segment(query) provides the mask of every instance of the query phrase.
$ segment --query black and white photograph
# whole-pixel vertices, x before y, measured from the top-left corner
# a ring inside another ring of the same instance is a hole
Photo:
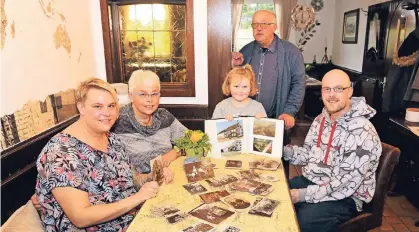
[[[205,180],[211,187],[217,188],[227,184],[229,184],[238,180],[238,178],[232,175],[231,175],[227,174],[229,175],[224,175],[209,179]]]
[[[250,207],[251,205],[252,204],[248,201],[242,198],[238,197],[234,195],[230,195],[232,196],[228,196],[221,199],[221,201],[225,203],[233,208],[237,211],[242,211]]]
[[[263,183],[262,182],[259,186],[254,189],[250,190],[249,192],[253,195],[260,195],[265,196],[272,192],[273,190],[273,189],[272,185]]]
[[[199,183],[198,182],[195,182],[191,183],[183,185],[183,186],[187,191],[193,195],[200,193],[206,192],[207,190],[206,188]]]
[[[280,162],[275,160],[265,159],[257,159],[259,160],[254,160],[249,162],[249,168],[252,169],[270,170],[272,171],[277,170],[280,165]]]
[[[257,198],[248,214],[253,214],[257,215],[270,217],[279,203],[279,201],[267,198]]]
[[[240,139],[236,139],[238,140],[231,140],[220,143],[219,142],[220,152],[222,156],[235,155],[239,154],[242,150],[242,140]]]
[[[187,217],[188,217],[188,214],[187,214],[183,212],[179,212],[177,213],[176,213],[168,217],[166,217],[167,222],[170,224],[175,224],[183,220]]]
[[[201,194],[199,195],[202,200],[203,200],[205,204],[210,204],[218,201],[222,198],[230,195],[230,193],[229,192],[225,190],[221,190],[221,191],[208,192],[208,193]]]
[[[214,228],[214,227],[206,223],[198,223],[196,224],[191,226],[181,231],[186,232],[208,232],[213,230]]]
[[[243,121],[241,120],[234,120],[232,121],[225,121],[217,122],[216,124],[217,132],[217,136],[218,142],[224,142],[230,140],[236,140],[242,138],[244,134],[243,127]]]
[[[240,176],[240,177],[245,179],[252,180],[260,181],[261,179],[261,177],[258,172],[257,172],[253,169],[249,169],[251,170],[246,170],[238,171],[238,173]]]
[[[238,228],[230,225],[222,225],[223,226],[219,226],[221,227],[219,228],[214,232],[238,232],[242,231]]]
[[[276,123],[274,122],[261,119],[259,120],[254,120],[253,129],[253,134],[256,135],[272,137],[276,137],[275,136]]]
[[[213,224],[218,224],[220,223],[235,213],[231,211],[217,206],[204,204],[190,211],[189,214],[195,217],[203,220]]]
[[[238,160],[227,160],[225,166],[225,168],[241,168],[242,166],[242,161]]]

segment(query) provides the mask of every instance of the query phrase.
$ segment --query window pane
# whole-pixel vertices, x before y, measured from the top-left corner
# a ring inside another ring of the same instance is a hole
[[[139,4],[135,5],[130,6],[135,7],[135,11],[131,12],[136,16],[129,19],[134,20],[137,26],[137,28],[135,29],[142,30],[153,30],[153,14],[152,9],[153,9],[151,4]]]
[[[170,17],[169,11],[169,7],[168,5],[158,4],[153,4],[152,14],[153,18],[153,30],[169,30],[169,25],[170,21],[169,17]]]
[[[156,72],[159,77],[161,82],[171,82],[171,68],[170,59],[156,59],[156,63],[155,64],[156,68]]]
[[[186,57],[186,43],[185,45],[186,39],[186,32],[182,31],[171,32],[172,36],[172,40],[171,55],[173,57]]]
[[[173,72],[172,77],[172,81],[175,82],[185,82],[187,81],[186,68],[186,57],[184,58],[174,58],[171,60],[172,70]]]
[[[181,30],[185,31],[186,29],[186,6],[184,5],[171,5],[169,6],[170,10],[170,30]]]
[[[171,39],[171,33],[167,31],[168,32],[154,32],[154,43],[155,57],[164,58],[170,58],[170,53],[171,53],[170,49]]]

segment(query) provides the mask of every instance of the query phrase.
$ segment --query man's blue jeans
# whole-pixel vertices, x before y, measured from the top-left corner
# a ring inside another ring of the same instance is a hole
[[[358,214],[355,203],[351,197],[336,201],[330,201],[315,203],[305,203],[307,202],[296,203],[294,206],[296,211],[297,217],[301,232],[331,232],[338,231],[339,225],[345,222],[354,217]],[[298,176],[288,181],[290,189],[294,189],[305,188],[309,185],[315,184],[302,176]]]

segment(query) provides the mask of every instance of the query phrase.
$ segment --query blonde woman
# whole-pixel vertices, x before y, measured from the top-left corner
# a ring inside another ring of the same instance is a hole
[[[149,198],[155,197],[158,191],[158,184],[154,182],[147,182],[138,192],[133,183],[133,178],[123,144],[115,134],[109,132],[118,116],[118,109],[116,93],[110,85],[104,81],[96,78],[92,78],[81,83],[76,93],[77,107],[80,113],[80,118],[62,132],[54,136],[44,148],[38,158],[37,163],[38,174],[36,186],[36,194],[42,207],[40,214],[46,231],[117,231],[126,230],[134,217],[137,207]]]

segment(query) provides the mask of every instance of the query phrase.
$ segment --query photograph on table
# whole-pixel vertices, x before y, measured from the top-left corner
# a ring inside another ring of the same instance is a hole
[[[199,222],[201,223],[199,223],[196,224],[186,228],[187,229],[182,230],[182,232],[208,232],[213,230],[214,228],[214,227],[208,224]]]
[[[227,160],[225,166],[225,168],[241,168],[242,166],[242,161],[238,160]]]
[[[254,120],[253,129],[253,135],[257,135],[270,137],[274,138],[275,137],[276,123],[271,121],[259,120]]]
[[[232,121],[221,121],[216,123],[217,132],[217,136],[218,142],[224,142],[230,140],[235,140],[239,139],[243,137],[243,121],[241,120],[234,120]]]
[[[225,224],[227,225],[223,225],[216,229],[214,232],[238,232],[242,231],[238,228],[230,225]]]
[[[150,210],[150,211],[153,216],[160,217],[168,218],[169,217],[180,212],[180,210],[175,207],[172,206],[167,204],[163,204],[161,205],[153,206]]]
[[[191,183],[183,185],[183,186],[190,194],[194,195],[200,193],[206,192],[208,190],[198,182],[194,182],[192,183]]]
[[[273,140],[258,138],[254,138],[253,141],[253,151],[255,152],[266,153],[271,154],[272,152],[272,148]]]
[[[214,205],[210,205],[204,204],[190,211],[189,214],[195,217],[203,220],[213,224],[218,224],[220,223],[235,213],[231,211]]]
[[[184,212],[180,212],[176,213],[168,217],[166,217],[166,219],[169,224],[175,224],[183,220],[188,217],[188,216],[189,215]]]
[[[279,181],[279,177],[273,175],[271,174],[265,173],[260,176],[265,180],[272,182],[276,182]]]
[[[244,179],[260,181],[261,179],[261,177],[258,172],[257,172],[253,169],[249,170],[246,170],[238,171],[239,176],[243,179],[244,177]]]
[[[232,190],[246,192],[251,192],[262,184],[262,182],[257,181],[243,178],[229,185],[229,189]]]
[[[184,164],[184,168],[187,179],[189,183],[198,181],[210,178],[213,178],[214,176],[213,166],[211,165],[202,165],[201,162],[196,162],[192,163]]]
[[[249,162],[249,168],[252,169],[270,170],[272,171],[277,170],[280,165],[280,162],[275,160],[263,159],[258,159]]]
[[[217,188],[230,183],[234,182],[238,180],[238,178],[232,175],[226,174],[228,175],[224,175],[209,179],[205,180],[211,187]]]
[[[263,183],[262,182],[259,186],[254,189],[252,189],[248,192],[253,195],[258,195],[265,196],[272,192],[273,190],[273,189],[272,185]]]
[[[228,191],[224,190],[219,190],[221,191],[217,191],[201,194],[199,195],[201,199],[202,199],[205,204],[210,204],[218,201],[222,198],[230,195],[230,193]]]
[[[279,201],[267,198],[257,198],[254,203],[252,207],[249,212],[249,214],[252,214],[262,216],[271,217],[276,207],[278,206],[279,202]]]
[[[242,140],[238,139],[236,140],[231,140],[219,143],[220,151],[220,152],[224,157],[227,156],[237,155],[241,153],[242,151]]]
[[[235,211],[240,212],[244,211],[245,210],[251,206],[251,203],[248,201],[242,198],[238,197],[234,195],[231,195],[223,198],[221,198],[221,201],[225,203],[234,209]]]

